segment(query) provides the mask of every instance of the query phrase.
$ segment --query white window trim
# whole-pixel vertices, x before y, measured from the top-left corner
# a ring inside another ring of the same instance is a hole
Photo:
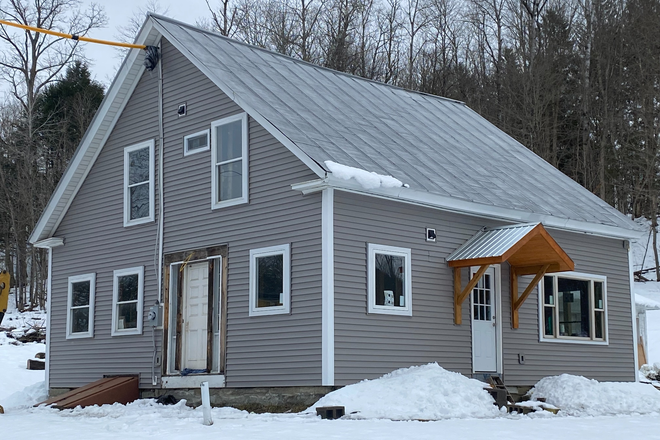
[[[248,169],[248,124],[247,113],[237,114],[211,123],[211,144],[212,148],[211,155],[212,193],[211,208],[214,209],[231,206],[239,204],[248,203]],[[217,202],[217,180],[219,176],[217,172],[216,153],[218,140],[215,128],[236,121],[242,122],[242,181],[242,196],[237,198],[224,201]]]
[[[68,277],[68,290],[67,307],[66,330],[66,339],[92,338],[94,330],[95,295],[96,273],[90,273],[82,275]],[[89,281],[90,285],[88,332],[73,333],[71,330],[72,321],[71,320],[72,296],[72,284],[78,282]]]
[[[155,177],[155,145],[154,140],[150,140],[124,148],[124,227],[153,222],[155,218],[155,183],[154,185]],[[129,180],[129,153],[145,148],[149,148],[149,216],[137,219],[130,219],[130,193],[128,184]]]
[[[396,315],[403,316],[412,316],[412,282],[411,259],[411,249],[375,244],[368,244],[368,262],[367,266],[368,290],[368,313]],[[405,257],[405,271],[406,275],[404,284],[405,294],[405,307],[383,306],[375,304],[375,290],[376,286],[375,273],[375,253],[392,255]]]
[[[290,266],[290,244],[280,245],[257,249],[250,250],[250,269],[249,292],[249,316],[258,316],[282,314],[290,314],[290,308],[291,284],[290,277],[291,273]],[[257,284],[257,270],[256,259],[262,257],[273,256],[276,255],[283,255],[283,297],[281,306],[263,307],[261,308],[257,307],[256,298],[257,294],[256,290]]]
[[[206,129],[201,131],[191,134],[184,136],[184,156],[187,156],[210,150],[211,141],[210,134],[210,129]],[[195,137],[201,136],[202,135],[207,135],[207,146],[204,148],[202,148],[191,150],[188,149],[188,140]]]
[[[607,277],[603,276],[579,272],[568,271],[549,274],[545,276],[551,276],[581,280],[603,282],[603,288],[604,334],[604,340],[598,340],[574,337],[564,337],[558,336],[554,338],[544,336],[543,314],[544,301],[543,292],[543,278],[537,286],[538,296],[539,339],[540,342],[567,344],[598,345],[609,346],[609,335],[607,294]],[[592,325],[594,325],[594,305],[591,297],[590,299],[590,309]],[[594,296],[592,287],[590,295]]]
[[[143,320],[144,286],[144,266],[139,266],[137,267],[128,268],[113,271],[113,289],[112,312],[112,319],[111,336],[136,335],[142,334]],[[138,274],[138,287],[137,310],[137,327],[134,329],[117,329],[118,319],[117,309],[118,301],[118,292],[119,284],[118,280],[119,276],[134,275]]]

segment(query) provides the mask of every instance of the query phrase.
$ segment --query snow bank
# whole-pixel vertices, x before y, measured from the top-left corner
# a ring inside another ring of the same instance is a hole
[[[26,387],[22,391],[18,391],[12,394],[8,397],[2,400],[2,404],[5,409],[10,409],[27,408],[44,401],[48,398],[48,394],[44,380]]]
[[[484,383],[466,377],[460,374],[445,370],[436,363],[400,369],[373,380],[366,380],[340,389],[326,395],[305,412],[314,412],[317,406],[345,406],[346,414],[359,419],[425,420],[434,420],[454,418],[486,418],[495,417],[501,414],[488,392],[484,390]]]
[[[583,377],[566,374],[558,376],[548,377],[541,379],[530,392],[532,399],[546,398],[547,402],[560,408],[560,414],[576,416],[618,415],[645,414],[660,413],[660,392],[650,385],[638,383],[608,382],[601,382]]]
[[[360,185],[366,189],[386,188],[403,187],[404,185],[401,181],[391,176],[378,174],[374,172],[369,172],[361,169],[343,165],[330,161],[325,161],[325,164],[332,173],[334,177],[345,180],[355,179]]]

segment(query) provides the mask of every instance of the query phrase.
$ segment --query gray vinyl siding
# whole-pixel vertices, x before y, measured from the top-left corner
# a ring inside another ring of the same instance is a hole
[[[211,155],[208,151],[183,157],[183,137],[209,127],[212,122],[243,111],[165,40],[163,50],[165,128],[164,187],[166,196],[164,236],[165,254],[224,244],[228,246],[228,291],[226,383],[228,387],[265,386],[321,385],[321,194],[304,197],[290,188],[292,184],[317,178],[307,167],[254,120],[249,117],[249,203],[211,210]],[[286,243],[291,245],[291,314],[248,317],[249,250]],[[185,102],[188,107],[188,116],[177,117],[176,106]]]
[[[53,249],[53,275],[51,312],[50,387],[77,387],[111,374],[140,374],[140,386],[150,386],[153,349],[151,328],[144,325],[142,335],[111,336],[113,277],[114,270],[144,265],[144,313],[158,299],[158,290],[154,265],[154,250],[156,243],[157,227],[155,222],[123,228],[123,202],[124,148],[146,140],[156,139],[158,135],[158,85],[155,77],[145,74],[139,83],[99,156],[55,234],[64,239],[65,246]],[[93,338],[66,340],[66,329],[68,277],[96,272],[95,326]],[[158,343],[160,343],[160,332],[156,333]]]
[[[226,383],[228,387],[251,386],[320,385],[321,376],[321,198],[319,194],[306,197],[291,189],[291,184],[316,178],[308,168],[253,120],[249,118],[249,204],[211,210],[211,167],[209,151],[183,157],[183,136],[211,127],[211,122],[243,111],[167,42],[163,39],[164,177],[164,252],[168,253],[220,245],[228,246],[228,301]],[[150,328],[145,325],[142,336],[111,337],[112,270],[141,265],[145,266],[144,315],[159,296],[155,266],[157,222],[123,228],[123,148],[148,139],[156,139],[156,165],[158,170],[158,77],[155,72],[145,72],[92,169],[55,234],[65,239],[65,245],[54,249],[50,369],[50,387],[73,387],[83,385],[109,374],[141,374],[140,387],[151,388],[152,337]],[[249,250],[284,243],[291,245],[291,314],[248,318]],[[94,338],[65,340],[67,277],[92,272],[97,275]],[[187,102],[188,116],[177,117],[177,105]],[[157,330],[157,344],[160,352],[162,332]]]
[[[453,322],[453,272],[446,264],[445,258],[484,226],[498,226],[494,221],[344,192],[335,191],[335,384],[344,385],[366,378],[373,378],[398,368],[434,362],[449,370],[472,375],[472,361],[469,298],[463,305],[463,324],[457,327]],[[532,293],[520,311],[520,329],[512,330],[508,263],[501,266],[503,349],[504,377],[508,384],[532,384],[542,377],[566,372],[604,380],[634,380],[634,369],[627,253],[621,241],[559,231],[549,231],[574,260],[576,271],[608,276],[608,290],[609,346],[563,344],[539,342],[537,293]],[[410,248],[412,257],[412,295],[413,315],[409,317],[373,314],[367,314],[367,243],[373,243]],[[435,243],[425,241],[425,227],[437,228],[437,239]],[[524,276],[518,283],[522,292],[531,278]],[[525,365],[518,365],[518,353],[525,353]],[[463,270],[463,286],[467,281],[467,271]]]

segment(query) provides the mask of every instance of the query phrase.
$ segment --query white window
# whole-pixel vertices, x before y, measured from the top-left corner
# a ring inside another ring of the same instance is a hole
[[[154,220],[154,172],[155,164],[154,141],[150,140],[124,149],[124,226],[146,223]]]
[[[376,313],[412,316],[411,254],[410,249],[373,244],[368,244],[368,313]]]
[[[244,113],[213,122],[211,126],[212,155],[212,209],[248,202],[248,133],[247,114]]]
[[[209,130],[204,130],[199,132],[185,136],[184,139],[184,156],[186,156],[200,152],[207,151],[210,149],[210,135]]]
[[[142,265],[138,267],[116,270],[113,273],[113,298],[112,321],[112,336],[142,334],[143,308],[143,297],[144,269]]]
[[[95,273],[69,277],[68,282],[67,321],[66,339],[93,337],[94,321],[95,279]]]
[[[249,316],[280,314],[286,314],[290,312],[290,248],[289,244],[250,250],[250,261]]]
[[[608,341],[606,287],[606,277],[572,272],[564,272],[558,274],[546,275],[540,284],[539,304],[541,340],[546,341],[604,343]]]

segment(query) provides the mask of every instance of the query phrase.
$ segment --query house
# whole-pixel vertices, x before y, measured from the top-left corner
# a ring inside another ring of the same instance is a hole
[[[639,287],[644,285],[638,281],[634,287],[635,294],[636,312],[636,330],[638,337],[637,343],[638,345],[638,367],[642,368],[642,365],[649,363],[649,350],[648,346],[649,338],[647,320],[647,311],[651,311],[660,310],[660,303],[641,294],[638,292],[647,293],[644,289]]]
[[[111,375],[138,374],[143,396],[192,389],[207,380],[217,396],[225,390],[253,389],[316,393],[415,364],[437,362],[445,368],[478,378],[499,372],[509,385],[531,385],[545,376],[568,372],[601,380],[632,381],[636,379],[635,306],[631,291],[629,240],[639,235],[630,220],[532,153],[460,102],[406,90],[322,68],[260,49],[157,15],[149,15],[136,42],[158,48],[159,60],[152,71],[144,70],[144,51],[130,51],[31,237],[31,243],[49,250],[47,385],[53,394]]]

